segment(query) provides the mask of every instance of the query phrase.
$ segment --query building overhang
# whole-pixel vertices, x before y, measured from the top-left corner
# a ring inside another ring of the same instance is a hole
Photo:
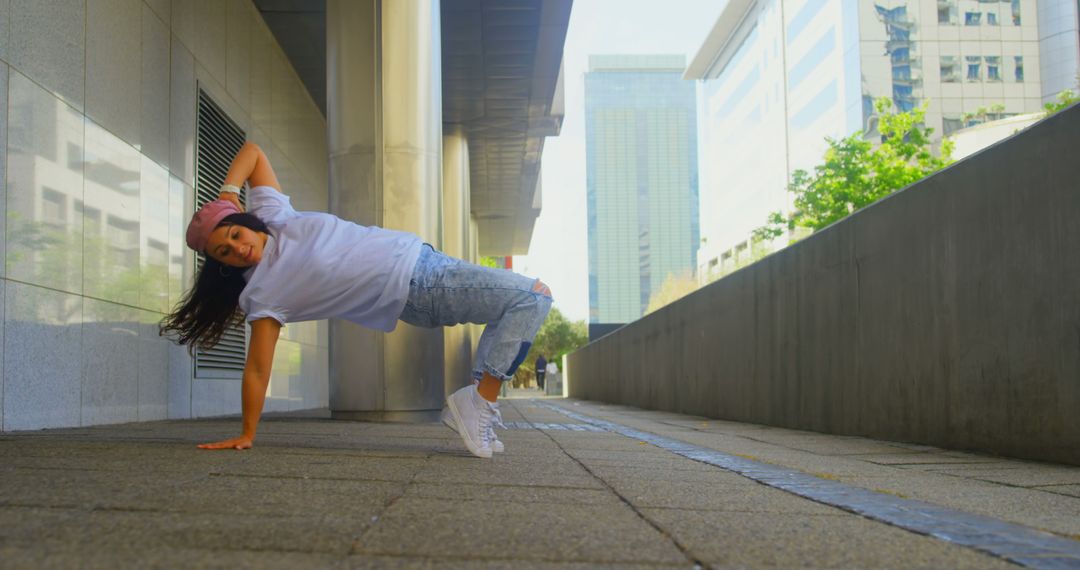
[[[442,41],[443,123],[467,135],[470,156],[471,212],[479,227],[479,254],[497,256],[527,253],[536,219],[541,209],[540,161],[545,137],[559,134],[563,118],[562,59],[572,0],[441,0]],[[325,0],[253,0],[310,93],[325,115],[326,73]]]
[[[479,225],[479,250],[482,255],[506,255],[527,253],[535,221],[541,210],[540,162],[545,137],[559,134],[563,118],[562,59],[572,0],[442,0],[443,87],[443,122],[463,129],[469,142],[472,215]]]
[[[684,72],[683,78],[688,80],[705,79],[721,69],[734,54],[742,40],[738,31],[743,29],[746,34],[750,30],[744,28],[743,23],[754,11],[756,0],[726,0],[715,23]]]

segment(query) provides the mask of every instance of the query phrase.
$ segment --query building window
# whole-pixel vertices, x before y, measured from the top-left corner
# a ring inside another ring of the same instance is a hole
[[[168,262],[168,244],[149,238],[147,240],[147,263],[154,266],[165,266]]]
[[[1000,72],[1000,62],[1001,58],[998,56],[986,56],[985,59],[987,70],[987,80],[989,81],[1000,82],[1002,78]]]
[[[1024,69],[1023,56],[1014,56],[1015,64],[1015,82],[1024,82]]]
[[[940,71],[941,81],[944,83],[956,83],[960,81],[960,67],[956,56],[941,56],[940,61]]]
[[[84,155],[83,148],[77,144],[68,141],[67,146],[67,151],[68,167],[72,169],[79,169],[83,167],[84,159]]]
[[[981,58],[978,56],[966,56],[967,70],[966,79],[970,82],[977,82],[981,80]]]
[[[1017,26],[1021,25],[1021,19],[1020,0],[1012,0],[1011,4],[1012,12],[1012,17],[1013,25]]]
[[[87,206],[83,203],[76,203],[76,209],[82,213],[85,232],[94,235],[100,235],[101,231],[101,210]]]
[[[42,221],[57,225],[63,225],[67,223],[67,196],[61,192],[47,188],[43,188],[41,208],[42,210]]]
[[[998,18],[997,14],[993,12],[987,12],[987,25],[994,26],[999,25]]]
[[[938,21],[939,25],[955,25],[957,22],[957,9],[955,0],[939,0],[938,5]]]
[[[963,119],[959,116],[953,116],[945,115],[943,118],[943,132],[945,136],[947,136],[963,127]]]
[[[965,12],[965,26],[979,26],[981,23],[981,12]]]

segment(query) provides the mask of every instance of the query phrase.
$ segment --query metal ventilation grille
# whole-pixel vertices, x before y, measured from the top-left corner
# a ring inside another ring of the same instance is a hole
[[[200,87],[198,95],[195,172],[196,176],[195,199],[195,209],[199,208],[206,203],[215,200],[223,183],[232,159],[245,142],[245,133]],[[240,325],[229,328],[214,349],[196,351],[195,362],[195,378],[241,378],[245,360],[245,327]],[[201,267],[205,257],[201,254],[196,254],[196,273]],[[241,202],[246,205],[246,189],[241,189]]]

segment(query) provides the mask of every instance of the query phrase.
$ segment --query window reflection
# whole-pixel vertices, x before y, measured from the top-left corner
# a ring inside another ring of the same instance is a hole
[[[60,291],[80,293],[82,284],[81,218],[75,210],[82,195],[83,118],[80,114],[17,72],[11,69],[9,84],[8,167],[7,242],[7,274],[14,279]]]
[[[86,136],[84,204],[84,293],[89,296],[132,306],[138,306],[140,281],[139,252],[139,225],[140,207],[139,194],[141,157],[134,148],[91,121],[87,121]]]

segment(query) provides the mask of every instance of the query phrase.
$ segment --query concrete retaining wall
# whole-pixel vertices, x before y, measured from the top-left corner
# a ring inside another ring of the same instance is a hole
[[[914,442],[1080,465],[1080,106],[1074,106],[751,266],[726,277],[669,306],[592,343],[568,358],[571,397],[807,430]]]

